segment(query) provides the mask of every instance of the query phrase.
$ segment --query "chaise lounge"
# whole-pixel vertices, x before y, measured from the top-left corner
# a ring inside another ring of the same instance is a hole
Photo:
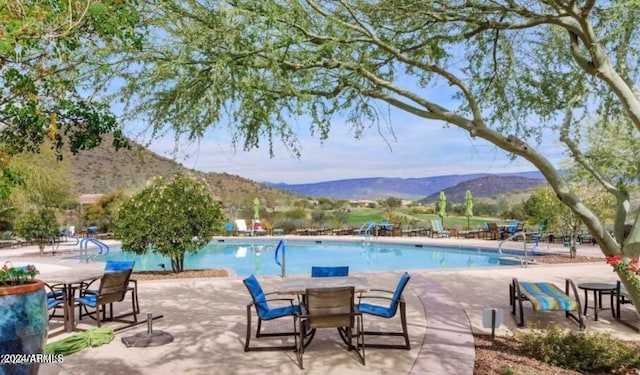
[[[528,301],[532,303],[534,311],[565,311],[566,317],[571,318],[577,322],[582,330],[585,328],[579,296],[575,285],[572,280],[566,278],[565,287],[565,291],[563,291],[553,283],[543,282],[520,282],[514,277],[509,287],[509,292],[510,304],[512,307],[512,315],[516,316],[516,302],[518,303],[520,316],[518,327],[524,327],[524,321],[523,301]],[[571,290],[574,297],[569,296]],[[573,312],[577,312],[577,317]]]

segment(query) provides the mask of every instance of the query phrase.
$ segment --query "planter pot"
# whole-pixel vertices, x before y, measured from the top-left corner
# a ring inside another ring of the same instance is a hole
[[[0,286],[0,354],[43,354],[47,339],[48,321],[48,313],[46,296],[43,281],[35,280],[24,285],[8,286]],[[0,364],[0,375],[12,375],[37,374],[39,369],[39,363],[9,364]]]

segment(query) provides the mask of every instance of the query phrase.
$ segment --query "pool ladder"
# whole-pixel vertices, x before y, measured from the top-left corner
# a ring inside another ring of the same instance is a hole
[[[110,250],[108,245],[94,238],[89,237],[87,238],[83,238],[79,240],[80,258],[81,262],[85,261],[87,263],[94,258],[99,255],[108,255]],[[89,245],[90,243],[98,247],[98,253],[91,256],[89,254]],[[83,257],[83,249],[85,254]]]
[[[498,253],[502,254],[502,245],[506,242],[512,240],[514,240],[516,237],[521,236],[523,240],[524,252],[524,259],[523,261],[521,257],[521,266],[523,267],[527,267],[528,265],[528,259],[527,248],[526,235],[524,231],[520,231],[515,233],[509,237],[499,242],[498,247]]]
[[[285,242],[284,240],[280,240],[276,248],[275,253],[275,262],[280,266],[281,270],[281,278],[284,278],[286,274],[286,261],[285,263],[286,253]],[[282,250],[282,261],[281,263],[278,259],[278,253],[281,248]]]

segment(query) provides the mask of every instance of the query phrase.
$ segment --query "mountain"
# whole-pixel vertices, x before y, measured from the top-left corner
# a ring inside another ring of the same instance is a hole
[[[383,177],[339,180],[306,184],[288,184],[280,183],[276,184],[266,183],[271,186],[298,194],[311,197],[324,197],[340,199],[384,199],[390,197],[394,197],[411,200],[419,200],[441,191],[469,181],[478,180],[478,193],[487,192],[487,197],[496,194],[500,191],[525,190],[524,186],[535,186],[545,182],[539,172],[520,172],[522,173],[488,174],[451,175],[417,178],[381,178]],[[471,189],[476,197],[476,187]],[[497,177],[492,179],[487,177]]]
[[[285,205],[292,200],[293,193],[268,186],[242,177],[225,173],[206,173],[187,168],[168,158],[155,154],[142,146],[132,141],[130,149],[114,150],[111,146],[112,137],[106,136],[100,146],[90,150],[85,150],[75,155],[67,152],[63,155],[64,159],[68,159],[73,166],[72,171],[72,177],[75,181],[79,193],[83,194],[90,193],[106,193],[122,189],[129,193],[134,192],[145,186],[148,181],[157,176],[170,177],[179,172],[203,178],[208,182],[216,199],[222,202],[225,207],[250,207],[253,197],[258,197],[268,206],[272,207]]]
[[[530,172],[494,175],[487,174],[450,175],[419,178],[384,178],[380,177],[338,180],[307,184],[286,184],[260,183],[238,176],[225,173],[206,173],[188,168],[168,158],[158,155],[131,140],[131,148],[115,151],[111,146],[111,137],[107,136],[98,148],[83,151],[76,155],[67,153],[63,156],[73,165],[72,176],[76,183],[79,193],[106,193],[122,189],[129,193],[139,190],[151,179],[156,176],[170,177],[179,172],[198,176],[207,180],[216,198],[229,208],[250,207],[253,197],[259,197],[266,206],[273,207],[290,205],[296,195],[342,199],[382,199],[393,197],[411,200],[424,199],[429,202],[433,201],[432,195],[444,190],[451,202],[463,201],[465,189],[471,189],[474,197],[490,196],[514,190],[524,190],[545,182],[539,172]]]
[[[456,203],[463,203],[466,191],[470,190],[475,198],[483,197],[488,197],[518,190],[525,191],[546,183],[546,180],[517,176],[510,176],[490,175],[462,182],[454,186],[443,189],[448,201]],[[433,203],[437,201],[439,197],[439,192],[435,192],[420,201],[420,203]]]

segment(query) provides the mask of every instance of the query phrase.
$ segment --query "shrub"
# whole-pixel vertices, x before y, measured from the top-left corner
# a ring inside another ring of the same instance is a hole
[[[640,352],[635,348],[605,333],[590,334],[583,332],[576,333],[555,327],[550,329],[542,330],[535,330],[534,332],[521,335],[522,349],[525,354],[550,364],[577,371],[591,373],[622,373],[626,370],[640,366]]]

